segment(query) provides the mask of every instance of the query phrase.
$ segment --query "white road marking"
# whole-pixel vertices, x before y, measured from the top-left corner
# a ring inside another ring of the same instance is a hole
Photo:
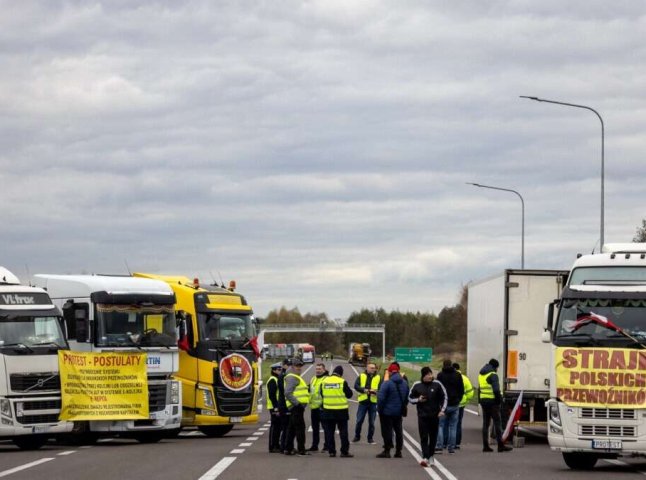
[[[88,449],[93,447],[91,446],[81,446],[78,448],[83,449]]]
[[[249,447],[253,445],[251,442],[244,442],[239,444],[239,447]]]
[[[266,427],[262,427],[257,430],[260,431],[264,432],[268,430],[268,428]]]
[[[253,436],[252,437],[248,437],[247,436],[246,441],[255,441],[259,439],[261,437]]]
[[[196,430],[192,431],[184,432],[180,433],[180,436],[188,437],[191,436],[199,436],[204,435],[199,430]]]
[[[435,466],[450,480],[456,480],[458,479],[435,458]],[[413,445],[419,450],[421,451],[421,445],[404,429],[403,431],[404,435],[410,442]]]
[[[610,459],[604,459],[602,460],[606,462],[614,465],[626,467],[630,467],[635,468],[634,466],[626,462],[620,461],[622,460]],[[639,470],[634,469],[636,472],[641,474],[646,476],[646,472]]]
[[[230,466],[238,457],[224,457],[208,471],[197,480],[214,480]]]
[[[23,470],[45,463],[55,459],[53,458],[44,458],[25,464],[6,470],[0,472],[0,477],[4,477]]]
[[[71,454],[76,453],[76,450],[71,450],[73,451],[64,451],[57,454],[59,456],[66,456]]]
[[[352,369],[358,377],[360,374],[352,364],[350,364],[351,369]]]
[[[230,454],[241,454],[245,452],[245,449],[232,449],[230,452]]]
[[[98,440],[97,439],[97,443],[106,443],[111,442],[115,439],[111,438],[103,438]]]
[[[408,441],[404,441],[404,447],[406,448],[416,461],[417,463],[421,462],[422,458],[417,452],[410,444]],[[429,476],[435,480],[443,480],[441,476],[436,473],[432,468],[424,468],[424,470]],[[436,464],[437,466],[437,461]]]
[[[465,407],[465,411],[474,415],[479,416],[479,412]]]

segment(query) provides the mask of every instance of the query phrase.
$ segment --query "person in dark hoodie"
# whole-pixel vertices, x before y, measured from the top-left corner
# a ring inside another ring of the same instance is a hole
[[[280,439],[283,426],[281,415],[281,404],[279,400],[278,379],[282,374],[282,367],[281,363],[276,363],[271,366],[271,375],[266,384],[267,394],[266,400],[267,404],[267,409],[271,416],[271,424],[269,432],[269,453],[280,453],[283,451],[280,446]]]
[[[409,389],[407,383],[399,373],[400,369],[398,364],[393,363],[388,367],[389,379],[383,383],[377,394],[377,410],[379,414],[381,427],[381,432],[384,443],[384,449],[381,453],[377,455],[377,458],[391,458],[390,452],[393,447],[393,431],[395,434],[395,451],[394,458],[402,458],[403,436],[403,429],[402,425],[403,409],[407,405]]]
[[[445,387],[447,395],[447,405],[445,415],[441,418],[440,423],[436,448],[436,453],[442,453],[444,447],[448,447],[448,452],[451,454],[455,453],[457,426],[459,413],[460,403],[464,394],[464,386],[461,374],[453,367],[453,363],[448,359],[443,362],[442,371],[438,374],[437,379]]]
[[[422,459],[419,464],[423,467],[428,467],[434,465],[433,455],[436,444],[439,426],[439,419],[444,416],[447,405],[447,395],[444,387],[439,381],[434,380],[432,371],[430,367],[423,367],[421,370],[421,381],[416,382],[412,387],[409,396],[409,401],[417,406],[418,424],[422,454]]]
[[[343,378],[343,366],[337,365],[334,369],[332,375],[323,378],[319,385],[322,402],[320,418],[323,424],[325,436],[325,442],[328,448],[329,457],[336,457],[335,429],[338,428],[341,442],[341,452],[340,457],[345,458],[350,458],[354,456],[349,453],[350,443],[348,433],[349,409],[348,399],[352,397],[353,393],[348,384]]]
[[[499,366],[499,362],[495,359],[490,359],[488,363],[483,366],[479,373],[478,379],[479,389],[479,401],[483,415],[482,437],[483,443],[483,452],[492,452],[493,450],[489,447],[488,438],[489,424],[493,421],[494,430],[498,446],[498,452],[503,452],[510,451],[511,448],[504,445],[502,438],[501,411],[500,411],[502,400],[499,378],[496,371]]]

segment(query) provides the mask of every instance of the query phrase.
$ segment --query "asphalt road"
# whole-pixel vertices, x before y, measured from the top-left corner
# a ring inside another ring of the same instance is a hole
[[[137,479],[148,478],[157,480],[174,479],[230,480],[253,479],[281,480],[298,479],[377,479],[494,480],[520,478],[524,480],[612,478],[631,478],[646,474],[646,459],[623,459],[616,461],[601,460],[593,472],[577,472],[567,469],[559,453],[551,452],[542,436],[527,436],[526,446],[507,453],[482,453],[480,441],[480,418],[471,413],[465,413],[462,449],[454,455],[436,455],[436,467],[424,469],[418,465],[420,454],[418,446],[415,409],[411,408],[405,423],[405,446],[403,459],[378,459],[374,457],[380,450],[380,437],[377,423],[376,445],[369,445],[364,441],[351,445],[352,459],[331,458],[321,453],[306,457],[267,454],[268,417],[265,411],[259,425],[237,428],[221,439],[210,439],[195,431],[183,431],[178,438],[146,446],[130,440],[106,439],[91,447],[69,447],[52,443],[37,451],[29,452],[20,451],[9,442],[0,442],[0,477],[14,480]],[[343,363],[346,378],[352,387],[357,374],[347,363]],[[350,431],[354,429],[355,401],[351,405]],[[306,379],[312,375],[314,369],[309,369],[305,375]]]

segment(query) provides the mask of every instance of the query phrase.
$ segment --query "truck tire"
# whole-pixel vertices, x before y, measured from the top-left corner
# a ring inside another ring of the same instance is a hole
[[[13,438],[13,442],[16,446],[22,450],[37,450],[44,446],[48,440],[48,437],[39,435],[27,435]]]
[[[167,432],[163,431],[156,431],[152,432],[141,432],[134,435],[133,436],[134,439],[143,444],[148,444],[157,443],[163,439],[167,437]]]
[[[575,452],[562,452],[563,458],[566,464],[570,469],[577,470],[589,470],[593,469],[598,459],[597,455],[591,453]]]
[[[233,428],[233,425],[216,425],[214,426],[202,426],[198,427],[198,430],[208,437],[213,438],[218,438],[223,436],[230,432]]]

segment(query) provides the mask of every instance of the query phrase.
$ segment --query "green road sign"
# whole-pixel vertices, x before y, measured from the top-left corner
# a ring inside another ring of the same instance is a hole
[[[432,357],[432,348],[417,348],[399,347],[395,347],[395,360],[399,362],[430,362]]]

